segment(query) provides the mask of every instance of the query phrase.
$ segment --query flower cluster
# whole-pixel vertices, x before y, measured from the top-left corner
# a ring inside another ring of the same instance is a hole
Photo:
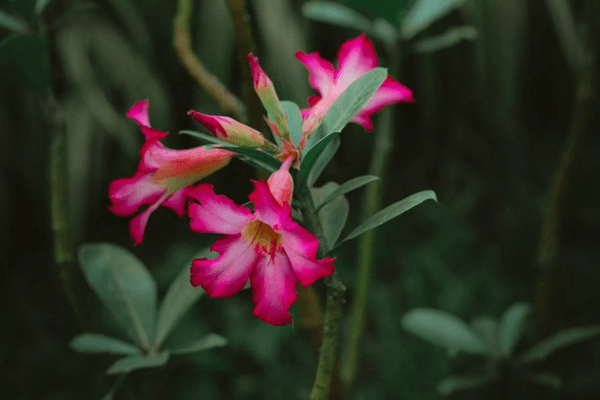
[[[377,58],[372,44],[364,34],[343,44],[338,53],[339,68],[335,70],[330,62],[321,58],[318,53],[307,54],[299,51],[296,56],[308,70],[310,85],[320,93],[308,99],[309,108],[302,111],[302,136],[297,146],[292,141],[287,119],[273,85],[252,54],[248,55],[256,91],[273,121],[266,121],[282,145],[278,146],[269,141],[259,132],[231,118],[204,114],[193,110],[187,113],[221,141],[270,153],[282,162],[280,169],[272,174],[267,181],[253,181],[254,191],[248,196],[254,207],[254,211],[235,203],[226,196],[215,194],[213,186],[207,183],[195,184],[207,176],[226,166],[237,153],[214,145],[209,150],[203,146],[185,150],[168,149],[160,142],[168,134],[151,128],[148,116],[149,101],[139,101],[127,113],[140,127],[146,139],[140,153],[140,163],[133,177],[114,180],[109,186],[110,210],[118,216],[133,216],[143,204],[146,209],[130,220],[130,234],[136,244],[141,244],[149,215],[161,205],[173,209],[181,218],[188,211],[191,230],[198,233],[216,233],[224,235],[212,245],[211,250],[220,254],[216,259],[195,259],[191,267],[191,285],[202,287],[210,297],[230,297],[241,291],[249,279],[253,292],[254,316],[278,327],[292,322],[288,307],[297,299],[296,288],[298,281],[305,287],[334,272],[334,258],[317,259],[318,239],[291,218],[294,183],[289,170],[300,166],[300,158],[308,137],[314,133],[330,107],[349,85],[377,65]],[[371,115],[387,105],[401,101],[412,101],[412,92],[389,76],[352,121],[372,131]]]

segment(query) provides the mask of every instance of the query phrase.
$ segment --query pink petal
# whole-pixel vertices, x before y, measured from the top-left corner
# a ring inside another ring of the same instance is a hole
[[[226,236],[217,240],[211,247],[211,251],[217,252],[221,255],[215,259],[211,260],[204,258],[200,259],[196,259],[192,262],[191,273],[191,283],[194,287],[200,285],[207,293],[210,297],[227,298],[232,296],[242,290],[248,281],[258,256],[255,252],[253,246],[241,239],[239,235],[237,236]]]
[[[236,205],[232,200],[225,196],[221,195],[216,195],[212,185],[207,183],[199,184],[188,192],[188,196],[199,201],[201,204],[193,203],[189,205],[189,215],[191,219],[190,227],[194,232],[203,233],[217,233],[234,235],[240,233],[248,222],[253,220],[254,218],[250,210],[244,206]]]
[[[278,326],[283,326],[292,322],[291,316],[289,312],[289,307],[297,300],[297,294],[295,290],[297,279],[290,265],[290,262],[284,252],[277,252],[272,259],[270,256],[260,258],[256,264],[250,278],[252,289],[254,306],[253,315],[265,322]]]
[[[252,73],[254,86],[257,91],[264,88],[267,86],[272,85],[272,83],[268,77],[264,72],[258,63],[258,58],[251,53],[249,53],[247,57],[248,58]]]
[[[163,206],[171,209],[177,213],[179,217],[183,217],[186,214],[187,198],[188,191],[192,189],[191,184],[177,191],[167,198],[162,204]]]
[[[264,181],[254,181],[253,179],[254,190],[248,197],[254,205],[254,214],[257,219],[269,225],[272,229],[276,231],[292,221],[291,214],[291,207],[286,203],[280,205],[273,195],[269,188],[268,183]]]
[[[298,60],[305,66],[309,73],[309,82],[312,88],[318,91],[322,96],[326,95],[334,84],[334,69],[332,63],[320,57],[317,52],[309,54],[304,53],[298,50],[295,55]]]
[[[362,34],[356,38],[349,40],[342,44],[338,52],[339,69],[335,71],[335,82],[336,86],[341,85],[344,89],[366,72],[376,67],[378,63],[376,54],[372,42],[366,38],[366,34]]]
[[[370,119],[371,115],[379,111],[387,105],[399,102],[414,102],[412,91],[392,78],[388,76],[384,82],[369,101],[351,121],[362,125],[367,131],[373,131],[373,126]]]
[[[158,207],[164,200],[168,196],[165,194],[141,213],[135,217],[131,219],[129,227],[131,237],[133,238],[136,245],[142,244],[144,233],[150,214],[155,211]]]
[[[153,182],[151,174],[141,173],[137,172],[132,178],[126,178],[118,179],[110,183],[109,188],[109,198],[113,204],[109,208],[110,211],[119,216],[128,216],[133,214],[138,210],[141,205],[154,203],[166,190],[165,187],[158,185]]]
[[[136,103],[130,108],[126,114],[126,116],[134,120],[141,126],[150,127],[150,124],[148,114],[149,104],[149,100],[143,100]]]
[[[307,101],[309,105],[309,109],[305,109],[301,110],[301,115],[302,119],[306,119],[310,114],[311,112],[311,108],[317,104],[321,99],[322,97],[318,95],[313,95],[307,99]]]
[[[203,114],[193,110],[188,111],[188,115],[191,115],[194,120],[205,127],[211,134],[218,138],[227,138],[227,133],[224,127],[223,128],[223,123],[228,122],[229,118]]]
[[[291,267],[303,286],[306,287],[312,284],[316,281],[324,277],[331,275],[334,271],[334,267],[333,263],[336,259],[327,258],[320,260],[316,260],[317,252],[319,244],[318,239],[311,233],[294,222],[289,225],[281,232],[282,238],[282,246],[286,253],[291,263]]]

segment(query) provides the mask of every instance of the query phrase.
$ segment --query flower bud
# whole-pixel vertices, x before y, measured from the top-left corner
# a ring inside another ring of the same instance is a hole
[[[254,148],[262,146],[265,140],[261,133],[229,117],[214,116],[200,113],[190,109],[188,113],[194,120],[202,125],[213,135],[220,140],[240,146]]]
[[[291,205],[293,194],[293,180],[289,172],[289,169],[294,158],[290,155],[283,163],[280,169],[270,176],[267,182],[271,192],[279,204],[283,206],[284,203]]]

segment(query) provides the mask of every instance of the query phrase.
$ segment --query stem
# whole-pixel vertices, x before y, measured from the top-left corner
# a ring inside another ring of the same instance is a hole
[[[318,364],[315,378],[310,398],[313,400],[326,400],[329,395],[332,371],[333,371],[336,363],[336,354],[337,340],[342,320],[345,287],[339,278],[336,271],[329,277],[325,278],[325,283],[327,287],[327,295],[326,308],[324,317],[322,342],[320,347]],[[309,189],[305,188],[300,192],[301,200],[304,206],[303,215],[306,221],[319,240],[318,258],[322,259],[326,257],[329,251],[323,230]]]
[[[258,96],[255,92],[251,69],[247,59],[248,54],[254,51],[255,46],[251,29],[249,23],[250,18],[246,10],[246,4],[245,0],[227,0],[234,24],[234,30],[236,38],[238,51],[238,58],[242,69],[243,89],[244,96],[248,111],[248,125],[253,128],[261,132],[265,132],[263,118],[262,105]],[[264,135],[270,140],[272,140],[271,134]]]
[[[586,128],[589,102],[592,95],[591,84],[591,67],[588,66],[582,70],[579,77],[577,97],[575,108],[575,115],[563,152],[557,173],[555,177],[551,191],[546,214],[541,233],[537,261],[539,272],[539,277],[537,286],[537,301],[536,310],[538,326],[538,335],[540,339],[548,335],[550,315],[550,301],[551,295],[550,284],[552,273],[557,265],[558,230],[559,226],[560,206],[565,193],[578,143]]]
[[[342,368],[342,377],[349,392],[352,388],[358,369],[359,345],[364,331],[371,271],[371,267],[373,263],[374,243],[374,230],[370,230],[361,236],[359,244],[359,264],[357,276],[357,283],[356,296],[352,312],[352,328],[346,358]],[[388,106],[382,111],[379,122],[381,128],[375,138],[369,170],[369,174],[377,176],[383,179],[386,167],[393,145],[394,121],[394,107]],[[366,220],[377,212],[381,207],[384,188],[380,181],[367,185],[363,202],[362,221]],[[390,52],[391,64],[390,71],[391,75],[397,76],[399,68],[399,53],[395,49]]]
[[[193,0],[178,0],[178,10],[173,23],[173,45],[179,57],[181,63],[195,81],[210,95],[215,99],[224,113],[231,115],[244,123],[246,119],[246,108],[242,102],[233,94],[229,92],[223,83],[215,76],[208,72],[193,52],[191,48],[191,37],[189,23],[192,11]]]

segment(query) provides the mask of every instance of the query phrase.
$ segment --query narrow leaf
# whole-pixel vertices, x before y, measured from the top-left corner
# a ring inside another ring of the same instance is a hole
[[[312,187],[319,177],[325,168],[333,158],[337,151],[340,145],[340,141],[339,136],[325,147],[325,149],[318,158],[309,174],[308,181],[308,186]]]
[[[15,32],[23,32],[27,31],[27,26],[24,22],[17,18],[1,10],[0,11],[0,27],[2,27]]]
[[[365,232],[375,228],[400,215],[427,200],[431,199],[437,202],[436,194],[432,191],[423,191],[412,195],[383,209],[371,217],[366,221],[356,228],[346,237],[337,244],[338,246],[342,243],[346,241],[354,238]]]
[[[401,22],[400,27],[401,34],[404,39],[407,40],[411,38],[427,27],[445,16],[464,3],[464,0],[418,0],[410,11],[406,15]]]
[[[35,6],[34,11],[36,15],[41,15],[45,9],[48,4],[49,4],[50,0],[37,0]]]
[[[471,376],[450,376],[445,378],[439,383],[437,387],[438,393],[445,396],[459,390],[464,390],[479,387],[485,385],[489,381],[489,377],[485,375],[475,375]]]
[[[179,132],[179,134],[184,134],[192,136],[203,141],[203,142],[224,145],[232,146],[231,144],[220,140],[210,134],[205,133],[196,131],[186,130],[184,130]]]
[[[458,318],[450,314],[440,310],[423,308],[417,308],[408,312],[402,319],[401,323],[403,328],[409,332],[420,338],[436,345],[444,347],[448,349],[455,349],[474,354],[487,354],[488,350],[482,340],[470,329],[468,325]]]
[[[426,53],[433,52],[454,46],[463,40],[474,40],[477,36],[477,30],[471,26],[461,26],[459,27],[454,27],[449,29],[444,33],[438,36],[422,40],[414,44],[413,51],[419,53]]]
[[[320,156],[324,151],[328,144],[338,137],[338,133],[332,133],[322,139],[313,146],[305,155],[302,160],[298,173],[297,178],[299,186],[304,187],[307,183],[308,177],[311,171],[315,165]]]
[[[338,197],[320,209],[318,213],[321,224],[323,228],[328,247],[333,248],[345,225],[349,212],[349,204],[347,199],[343,195]],[[325,198],[338,189],[339,185],[334,182],[328,182],[320,188],[311,188],[311,193],[316,207],[319,208]]]
[[[188,345],[182,348],[174,349],[170,350],[171,354],[175,354],[179,355],[183,354],[187,354],[201,351],[216,347],[222,347],[227,344],[227,340],[219,334],[210,333],[203,338],[195,341]]]
[[[134,345],[112,337],[98,334],[81,334],[72,339],[69,346],[75,351],[85,353],[105,353],[129,355],[139,354],[140,352],[139,348]]]
[[[350,85],[337,99],[332,105],[323,119],[322,123],[325,133],[328,134],[341,131],[369,101],[385,80],[387,76],[387,70],[383,68],[374,68],[364,74]]]
[[[525,376],[525,379],[529,381],[537,384],[551,387],[557,390],[562,387],[562,380],[556,375],[552,373],[548,372],[539,372],[537,373],[530,373]]]
[[[256,167],[264,170],[267,172],[272,173],[278,170],[281,166],[281,162],[267,153],[260,150],[256,149],[241,147],[233,145],[225,145],[218,148],[235,152],[242,156],[244,156],[241,160]]]
[[[544,360],[546,358],[555,351],[592,338],[600,334],[600,326],[594,326],[590,327],[577,327],[564,330],[559,332],[534,346],[527,352],[517,359],[517,362],[522,363],[527,363]]]
[[[489,317],[480,317],[473,319],[470,324],[471,328],[484,342],[486,346],[489,350],[489,355],[494,355],[498,353],[498,321],[493,318]]]
[[[136,340],[143,348],[148,349],[154,334],[156,310],[156,283],[142,262],[127,250],[119,246],[107,243],[93,243],[81,245],[78,255],[86,280],[94,291],[121,324]]]
[[[357,177],[350,180],[341,185],[335,190],[328,195],[321,203],[317,208],[319,209],[337,197],[344,194],[354,190],[366,184],[381,179],[377,177],[372,175],[367,175],[363,176]]]
[[[183,268],[168,289],[159,309],[157,323],[155,342],[153,346],[155,349],[159,349],[163,342],[183,315],[205,292],[201,287],[193,287],[190,282],[190,271],[192,260],[190,260]],[[194,258],[208,258],[213,259],[217,257],[218,253],[211,252],[208,248],[198,253]]]
[[[530,312],[530,306],[526,303],[521,302],[511,305],[503,314],[501,318],[498,332],[499,338],[499,346],[500,353],[507,356],[511,355],[516,345],[523,335],[526,319]]]
[[[356,29],[363,32],[367,32],[371,30],[371,21],[357,12],[350,8],[341,4],[330,1],[307,1],[302,8],[302,13],[304,17],[317,21],[343,27]]]
[[[106,372],[108,374],[127,373],[139,369],[158,367],[165,365],[169,358],[169,351],[164,351],[151,356],[145,356],[135,355],[117,360]]]

